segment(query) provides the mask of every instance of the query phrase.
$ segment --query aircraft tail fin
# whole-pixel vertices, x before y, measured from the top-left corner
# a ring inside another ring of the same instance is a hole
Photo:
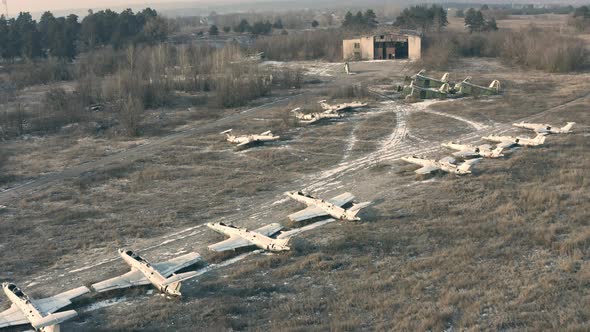
[[[37,330],[49,332],[59,332],[59,324],[65,321],[77,316],[77,312],[73,310],[69,310],[63,312],[53,313],[39,319],[31,322],[32,326]]]
[[[291,113],[292,113],[297,117],[302,117],[303,115],[303,114],[300,110],[302,109],[298,107],[299,108],[296,108],[292,110],[291,109]]]
[[[181,281],[177,281],[168,285],[167,289],[166,287],[166,292],[169,294],[177,295],[179,296],[181,295],[180,291],[181,287],[182,286]]]
[[[52,325],[39,329],[39,331],[46,332],[60,332],[61,330],[60,325],[58,324],[56,325]]]
[[[353,206],[348,210],[353,214],[351,215],[356,216],[360,211],[362,209],[371,205],[373,203],[369,201],[367,202],[357,203],[353,203]]]
[[[459,166],[458,165],[458,170],[462,172],[470,172],[471,168],[477,163],[481,161],[482,158],[477,158],[475,159],[471,159],[464,162]]]
[[[178,274],[174,274],[165,280],[162,284],[162,286],[168,286],[194,277],[198,275],[198,271],[189,271],[191,272],[187,272]]]
[[[576,123],[574,122],[568,122],[565,126],[561,128],[561,132],[566,133],[568,133],[571,129]]]
[[[535,143],[539,145],[544,144],[544,143],[546,139],[546,135],[538,134],[540,135],[538,135],[533,139]]]
[[[450,89],[450,87],[448,83],[444,83],[440,88],[439,91],[443,93],[448,93]]]
[[[490,89],[492,89],[496,90],[497,93],[499,93],[501,86],[500,81],[496,80],[493,80],[489,86]]]
[[[444,74],[441,79],[442,82],[448,82],[449,78],[449,74],[448,72]]]
[[[267,247],[267,250],[277,251],[281,251],[290,250],[289,243],[291,239],[290,235],[288,237],[277,239],[273,239],[271,244]]]
[[[500,157],[505,155],[501,152],[505,149],[502,147],[498,147],[492,151],[492,157]]]

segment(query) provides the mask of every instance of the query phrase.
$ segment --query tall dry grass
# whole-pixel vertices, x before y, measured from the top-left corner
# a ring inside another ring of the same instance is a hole
[[[499,58],[506,62],[520,66],[526,69],[534,69],[552,72],[571,72],[584,70],[589,66],[588,52],[585,48],[583,41],[578,38],[562,34],[552,30],[542,29],[531,26],[519,31],[499,31],[486,33],[446,32],[438,34],[430,34],[424,38],[424,56],[420,65],[443,70],[450,68],[457,57],[492,57]]]
[[[313,31],[293,32],[286,35],[277,35],[261,37],[256,40],[252,48],[260,52],[264,52],[266,58],[270,60],[282,61],[305,60],[315,60],[320,59],[330,61],[341,61],[342,57],[342,47],[343,31],[336,29]]]

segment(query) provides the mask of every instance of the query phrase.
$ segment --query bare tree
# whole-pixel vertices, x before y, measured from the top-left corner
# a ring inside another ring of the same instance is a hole
[[[131,95],[129,95],[121,101],[119,107],[119,115],[120,121],[124,128],[127,134],[131,136],[138,136],[140,132],[140,126],[143,119],[144,112],[144,108],[141,101],[137,98],[136,98]]]

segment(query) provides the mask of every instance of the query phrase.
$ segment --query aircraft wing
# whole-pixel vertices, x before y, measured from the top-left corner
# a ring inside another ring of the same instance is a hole
[[[439,169],[438,167],[434,166],[424,166],[419,169],[415,170],[415,173],[423,175],[426,174],[428,174]]]
[[[255,232],[262,234],[266,236],[271,236],[283,229],[283,226],[277,223],[273,223],[262,227],[255,230]]]
[[[318,207],[312,206],[311,206],[304,209],[295,213],[291,214],[288,216],[291,221],[302,221],[313,218],[328,215],[324,210]]]
[[[330,199],[329,198],[329,202],[333,204],[341,207],[353,201],[355,197],[351,193],[347,192],[346,192]]]
[[[28,324],[29,322],[28,320],[19,308],[13,303],[10,308],[0,313],[0,328],[17,325]]]
[[[92,285],[92,288],[97,292],[103,292],[111,290],[116,289],[126,288],[139,285],[146,285],[151,282],[143,275],[143,273],[136,269],[132,269],[132,270],[120,276],[116,277],[106,280],[100,282]]]
[[[225,240],[212,245],[208,246],[209,249],[218,252],[233,250],[239,248],[253,245],[251,242],[241,237],[237,236],[233,236]]]
[[[164,262],[152,264],[164,277],[167,277],[173,273],[186,267],[190,266],[194,264],[202,259],[201,255],[195,252],[189,253],[172,259]]]
[[[238,147],[250,144],[254,141],[250,139],[248,139],[248,140],[238,144],[237,147]]]
[[[48,298],[36,300],[32,300],[39,309],[39,311],[45,314],[49,314],[54,312],[62,308],[71,304],[72,299],[80,296],[90,292],[88,288],[84,286],[79,287]]]

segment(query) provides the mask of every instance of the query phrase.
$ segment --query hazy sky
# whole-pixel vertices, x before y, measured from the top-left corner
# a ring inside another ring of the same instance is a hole
[[[96,8],[119,7],[127,5],[135,5],[148,6],[156,4],[186,2],[182,0],[126,0],[122,1],[118,0],[78,0],[74,1],[70,0],[7,0],[9,13],[13,15],[21,11],[36,12],[51,11],[69,9],[83,9]],[[199,3],[199,0],[195,1],[193,0],[192,3]],[[3,7],[1,12],[4,12]]]

